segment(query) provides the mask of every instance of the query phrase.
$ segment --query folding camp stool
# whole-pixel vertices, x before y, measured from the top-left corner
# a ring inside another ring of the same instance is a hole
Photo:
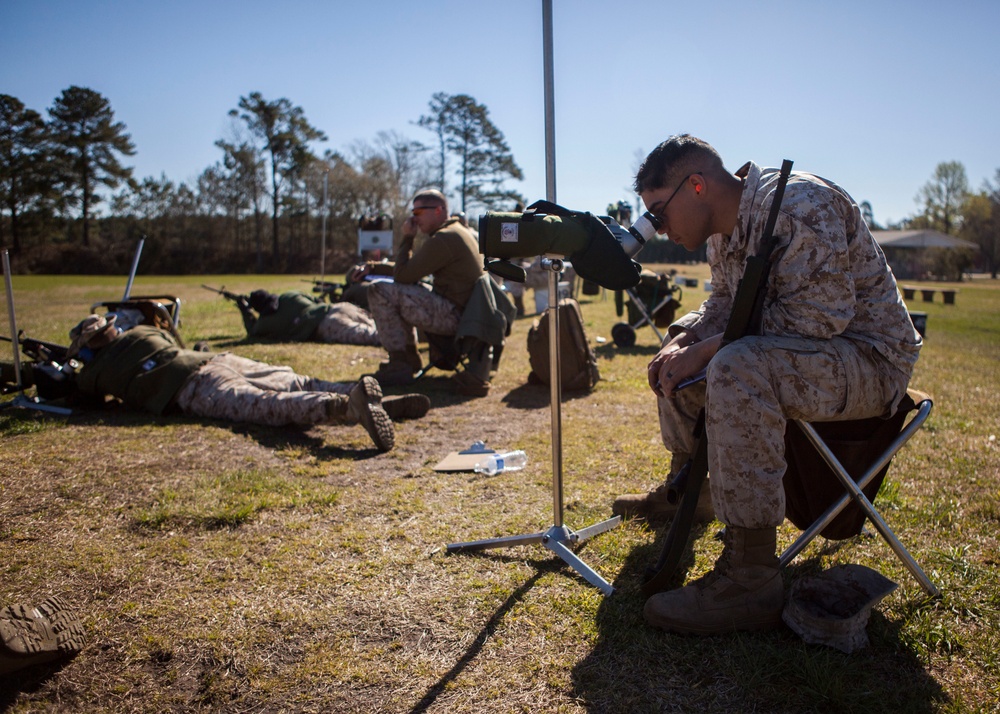
[[[652,285],[641,282],[636,286],[615,292],[616,312],[619,317],[626,313],[628,321],[615,323],[611,330],[612,340],[617,347],[633,347],[636,341],[636,330],[648,323],[659,341],[663,342],[664,336],[658,328],[658,312],[665,308],[670,308],[665,315],[667,325],[673,321],[674,314],[682,298],[682,289],[676,285],[669,285],[665,275],[648,274],[648,272],[641,277]],[[665,293],[660,293],[661,285],[665,285]],[[624,295],[628,295],[628,301],[624,301]]]
[[[864,516],[869,520],[909,571],[931,597],[939,596],[940,591],[920,567],[873,506],[863,489],[885,469],[893,457],[921,427],[930,413],[933,403],[931,397],[915,390],[908,390],[905,402],[899,409],[908,408],[913,414],[898,435],[857,480],[853,478],[817,432],[814,425],[800,421],[795,422],[829,467],[847,493],[837,500],[784,551],[779,559],[780,566],[785,567],[852,502],[864,512]]]

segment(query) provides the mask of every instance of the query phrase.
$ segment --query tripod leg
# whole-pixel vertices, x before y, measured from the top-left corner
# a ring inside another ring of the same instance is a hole
[[[468,551],[476,551],[496,548],[511,547],[521,545],[532,544],[542,542],[546,534],[545,531],[533,534],[502,537],[468,542],[449,544],[446,549],[448,553]]]
[[[562,542],[551,539],[547,539],[544,543],[545,547],[551,550],[558,555],[578,573],[591,584],[599,588],[606,596],[611,595],[615,588],[585,563],[572,551]]]
[[[621,516],[615,516],[611,518],[575,531],[571,535],[571,540],[578,544],[582,543],[590,538],[613,528],[621,523]]]

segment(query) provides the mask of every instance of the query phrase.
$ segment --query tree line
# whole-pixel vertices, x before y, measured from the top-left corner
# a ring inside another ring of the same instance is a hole
[[[318,150],[329,138],[308,120],[303,109],[286,98],[268,100],[257,91],[241,97],[229,114],[228,134],[214,142],[221,156],[190,185],[159,176],[136,179],[126,161],[138,150],[106,98],[92,89],[70,86],[55,99],[46,118],[11,95],[0,94],[0,245],[18,256],[17,269],[32,272],[119,272],[127,268],[138,238],[145,237],[144,255],[158,273],[241,272],[314,272],[319,266],[320,235],[327,235],[325,267],[340,272],[355,260],[359,218],[373,218],[401,225],[410,196],[421,187],[434,186],[450,196],[454,207],[474,216],[486,210],[508,210],[525,199],[504,184],[524,178],[502,133],[492,122],[487,108],[468,95],[435,93],[414,125],[430,132],[432,139],[424,143],[394,131],[381,131],[371,140],[358,140],[342,151]],[[970,190],[964,166],[956,161],[941,163],[916,197],[922,210],[889,228],[929,228],[971,240],[981,248],[978,257],[966,251],[930,252],[928,273],[960,276],[976,259],[995,277],[1000,263],[1000,170],[977,191]],[[668,242],[646,246],[641,257],[646,262],[681,262],[697,257]],[[879,230],[869,203],[861,206],[871,227]]]
[[[125,270],[139,238],[144,236],[144,261],[163,273],[238,272],[314,272],[319,266],[320,234],[327,235],[326,269],[343,271],[356,257],[358,220],[375,218],[401,225],[410,196],[422,186],[436,187],[450,196],[454,207],[468,213],[509,208],[525,199],[505,186],[505,181],[524,178],[502,133],[492,122],[487,108],[468,95],[433,94],[426,113],[413,122],[434,135],[431,143],[416,141],[394,131],[379,132],[373,140],[355,142],[343,151],[318,150],[329,137],[309,122],[303,109],[286,98],[270,100],[257,91],[241,97],[229,114],[228,134],[214,142],[221,156],[190,185],[159,176],[136,179],[126,160],[137,152],[125,124],[116,120],[109,100],[90,88],[71,86],[56,98],[44,117],[13,96],[0,93],[0,246],[19,256],[17,266],[21,271],[52,273],[101,273]]]

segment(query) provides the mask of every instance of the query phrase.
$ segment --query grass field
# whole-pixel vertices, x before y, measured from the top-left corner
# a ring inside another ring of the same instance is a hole
[[[870,647],[850,655],[803,642],[789,630],[708,638],[677,637],[651,630],[642,622],[641,574],[656,558],[663,533],[634,520],[588,541],[577,553],[618,590],[606,598],[542,546],[523,546],[471,555],[445,553],[447,543],[537,532],[554,523],[548,389],[527,385],[526,334],[533,319],[517,320],[489,397],[469,401],[452,395],[446,374],[436,372],[416,385],[435,405],[426,418],[398,425],[396,449],[379,455],[361,428],[272,429],[127,413],[117,407],[56,417],[16,408],[0,410],[0,606],[60,594],[80,609],[88,631],[87,649],[64,666],[32,669],[0,681],[0,709],[7,711],[165,712],[180,711],[267,712],[983,712],[1000,710],[1000,586],[997,575],[1000,516],[1000,281],[961,282],[955,305],[915,303],[910,308],[928,312],[927,335],[912,386],[932,394],[936,403],[927,424],[893,463],[879,500],[888,521],[944,594],[931,602],[878,536],[815,542],[787,569],[786,582],[835,564],[858,563],[874,567],[901,585],[874,610],[868,628]],[[582,297],[582,309],[603,378],[592,393],[565,395],[562,422],[565,521],[574,529],[608,518],[615,494],[648,489],[664,476],[670,458],[659,440],[654,398],[645,385],[645,365],[658,346],[651,328],[642,327],[635,347],[619,350],[609,338],[617,313],[611,296]],[[353,379],[378,367],[380,349],[347,346],[247,344],[236,307],[199,287],[202,282],[236,291],[309,289],[294,276],[181,278],[138,276],[132,294],[178,296],[184,338],[330,379]],[[33,337],[60,342],[94,302],[118,298],[125,279],[13,277],[19,327]],[[478,439],[529,452],[527,470],[490,477],[432,471],[436,461]],[[689,578],[707,571],[720,549],[715,526],[697,532]],[[683,296],[683,309],[695,308],[705,293],[690,287]],[[682,273],[702,280],[706,266],[679,266]],[[779,534],[789,544],[797,531],[786,523]]]

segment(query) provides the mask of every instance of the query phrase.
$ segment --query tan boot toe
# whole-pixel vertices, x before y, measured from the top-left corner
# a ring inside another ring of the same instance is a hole
[[[644,606],[644,617],[649,625],[671,632],[682,634],[710,635],[736,631],[748,631],[774,628],[780,625],[784,601],[783,581],[776,554],[776,528],[749,529],[727,526],[724,536],[724,549],[711,572],[687,586],[651,596]]]
[[[616,498],[612,506],[613,515],[643,518],[650,521],[655,521],[671,519],[676,515],[678,504],[671,503],[668,498],[668,489],[669,481],[644,494],[625,494]],[[704,523],[711,522],[715,516],[707,477],[703,482],[695,512],[694,520],[698,523]]]

